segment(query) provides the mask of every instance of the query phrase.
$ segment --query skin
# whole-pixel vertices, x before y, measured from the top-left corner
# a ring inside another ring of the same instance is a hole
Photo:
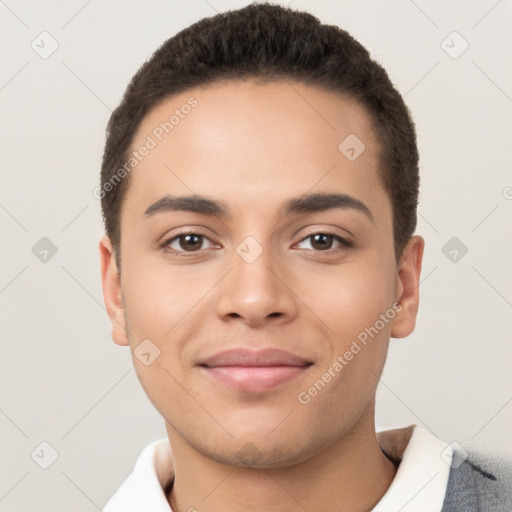
[[[138,149],[155,128],[193,95],[199,103],[133,170],[121,213],[121,271],[119,275],[109,238],[103,237],[100,246],[104,300],[112,322],[113,342],[134,349],[147,337],[159,348],[160,354],[149,367],[132,357],[142,387],[164,419],[173,454],[176,478],[168,498],[173,511],[279,511],[320,510],[325,512],[370,510],[386,492],[397,470],[378,446],[374,422],[376,389],[385,361],[390,337],[403,338],[414,330],[419,298],[418,294],[424,239],[413,235],[399,262],[394,258],[391,203],[379,176],[379,148],[366,110],[350,98],[295,82],[281,81],[261,85],[254,82],[231,81],[190,90],[166,99],[145,117],[132,144]],[[299,376],[265,392],[255,394],[227,388],[200,371],[198,360],[232,347],[281,348],[314,363]],[[357,335],[375,323],[396,302],[402,306],[393,319],[306,404],[299,403],[297,394],[310,388],[350,347]],[[280,206],[292,197],[321,192],[347,194],[367,205],[372,218],[352,207],[280,216]],[[167,211],[144,216],[146,209],[167,194],[177,196],[195,193],[224,202],[232,212],[227,218],[184,211]],[[355,161],[349,161],[337,148],[349,134],[356,134],[367,148]],[[254,238],[263,250],[256,260],[248,264],[235,250],[248,235]],[[176,256],[158,244],[185,232],[205,235],[193,249],[182,237],[171,241],[170,247],[190,256]],[[332,232],[352,243],[351,248],[329,237],[323,245],[315,244],[311,234]],[[251,459],[242,455],[249,449],[256,455]]]

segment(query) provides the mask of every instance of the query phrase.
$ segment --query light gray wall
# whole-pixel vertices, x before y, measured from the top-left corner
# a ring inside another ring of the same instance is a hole
[[[130,471],[139,452],[152,440],[166,436],[163,422],[146,397],[136,377],[127,347],[119,347],[110,340],[110,326],[102,301],[97,244],[102,232],[100,205],[91,192],[97,186],[106,122],[134,71],[165,39],[199,18],[248,3],[244,1],[209,0],[136,2],[36,1],[0,2],[2,46],[0,69],[1,151],[0,225],[2,233],[0,276],[1,344],[0,371],[0,511],[91,511],[100,509]],[[418,327],[408,339],[392,341],[388,362],[378,394],[378,429],[419,423],[445,440],[512,456],[512,376],[509,368],[512,354],[512,234],[511,116],[512,112],[512,38],[510,1],[392,1],[294,0],[290,6],[309,10],[325,21],[348,29],[384,64],[412,110],[418,129],[423,179],[418,232],[427,239]],[[451,262],[442,249],[453,236],[469,250],[458,262]],[[42,263],[31,250],[45,236],[59,251]],[[46,30],[58,43],[58,49],[45,60],[37,54],[51,51],[52,41],[42,33]],[[457,58],[453,58],[465,42],[451,32],[457,31],[470,47]],[[38,465],[51,462],[52,449],[58,453],[58,458],[46,471]]]

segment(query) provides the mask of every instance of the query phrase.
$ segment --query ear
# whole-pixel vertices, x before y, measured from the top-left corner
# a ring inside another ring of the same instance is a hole
[[[401,305],[401,309],[397,313],[393,321],[391,336],[395,338],[402,338],[411,334],[415,327],[419,304],[419,288],[421,269],[425,241],[422,237],[415,235],[409,241],[403,252],[398,268],[397,281],[397,289],[396,302]]]
[[[125,346],[129,345],[125,323],[124,307],[122,299],[120,277],[115,260],[115,256],[110,239],[105,235],[99,242],[101,272],[104,302],[110,319],[112,324],[112,338],[115,343],[119,345]]]

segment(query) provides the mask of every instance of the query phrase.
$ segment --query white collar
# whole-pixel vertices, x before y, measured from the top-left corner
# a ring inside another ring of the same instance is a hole
[[[429,433],[422,426],[416,426],[382,432],[389,439],[398,438],[398,444],[402,441],[402,446],[397,446],[397,451],[394,455],[401,460],[396,475],[387,491],[371,512],[441,512],[447,488],[454,448]],[[382,450],[388,453],[380,440]]]
[[[401,460],[398,470],[392,484],[372,512],[426,512],[440,512],[445,496],[450,470],[449,463],[453,454],[451,446],[430,434],[421,425],[379,432],[382,451],[387,451],[385,446],[396,441],[393,455]],[[150,443],[140,454],[135,464],[133,471],[103,508],[103,512],[172,512],[163,489],[175,477],[171,451],[168,439],[164,438]]]

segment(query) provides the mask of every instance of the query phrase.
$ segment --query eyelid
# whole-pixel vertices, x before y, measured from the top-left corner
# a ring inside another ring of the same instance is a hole
[[[320,229],[316,229],[303,236],[302,236],[300,240],[294,244],[294,246],[308,239],[315,235],[320,234],[330,236],[341,245],[338,247],[330,248],[325,250],[311,249],[305,249],[317,253],[331,254],[330,253],[353,247],[354,245],[352,241],[344,237],[333,231]]]
[[[195,235],[200,235],[212,241],[216,235],[210,231],[211,230],[204,226],[200,225],[182,225],[170,230],[164,235],[161,238],[157,243],[160,246],[167,243],[173,239],[182,236],[194,234]],[[213,234],[206,234],[211,233]]]
[[[303,227],[294,232],[293,237],[297,236],[297,234],[303,231],[306,234],[303,234],[301,239],[310,235],[315,234],[321,233],[328,234],[342,238],[348,242],[352,240],[356,240],[357,238],[353,233],[346,228],[337,225],[321,223],[314,223]]]
[[[336,238],[341,240],[348,245],[353,245],[355,238],[353,234],[346,229],[344,229],[337,227],[324,227],[315,224],[305,227],[305,232],[300,235],[300,242],[307,238],[313,235],[317,234],[321,234],[330,235]],[[347,234],[342,234],[338,231],[342,231]]]
[[[194,235],[199,236],[209,241],[213,245],[219,245],[209,236],[200,231],[202,229],[193,229],[189,228],[182,231],[165,237],[162,241],[158,243],[158,247],[162,250],[166,251],[169,253],[186,257],[201,254],[208,249],[201,249],[194,251],[190,251],[178,250],[170,248],[169,249],[169,245],[181,237],[184,237],[188,235]]]

